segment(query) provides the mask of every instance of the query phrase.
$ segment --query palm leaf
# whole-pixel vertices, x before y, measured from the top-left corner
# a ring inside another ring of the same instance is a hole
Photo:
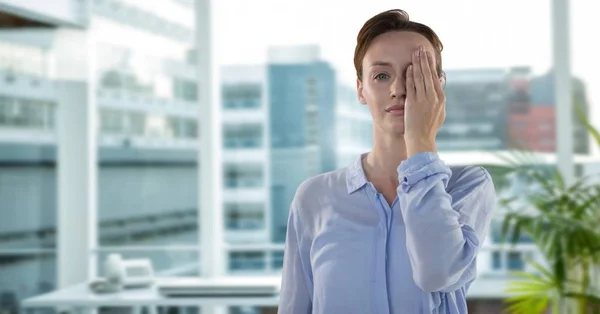
[[[529,236],[539,249],[548,265],[546,269],[535,263],[529,262],[536,270],[537,274],[521,273],[507,290],[513,294],[507,301],[510,305],[508,309],[514,313],[539,313],[552,303],[557,304],[559,298],[586,299],[579,304],[585,305],[587,301],[600,304],[600,293],[590,290],[590,284],[594,283],[587,270],[592,269],[600,264],[600,196],[600,185],[592,181],[598,177],[580,177],[573,183],[567,183],[555,165],[550,165],[537,154],[523,150],[517,150],[507,154],[497,154],[498,159],[506,162],[505,166],[490,166],[496,176],[494,182],[504,182],[502,177],[513,177],[525,182],[525,189],[517,192],[524,197],[512,196],[499,202],[500,206],[507,211],[501,226],[501,242],[517,243],[525,235]],[[591,135],[600,147],[600,132],[590,124],[581,108],[577,107],[579,117]],[[572,272],[573,267],[584,270],[580,274]],[[520,208],[524,202],[530,206],[524,210]]]
[[[558,283],[550,271],[546,269],[541,265],[530,260],[525,261],[537,270],[539,274],[533,274],[526,272],[518,272],[514,274],[519,280],[509,283],[506,292],[513,295],[504,301],[509,303],[507,310],[512,313],[518,314],[541,313],[549,306],[550,302],[558,295],[559,287]]]
[[[577,115],[589,133],[594,139],[599,147],[600,145],[600,133],[597,129],[592,126],[587,118],[586,114],[583,109],[580,105],[576,105],[575,107]]]

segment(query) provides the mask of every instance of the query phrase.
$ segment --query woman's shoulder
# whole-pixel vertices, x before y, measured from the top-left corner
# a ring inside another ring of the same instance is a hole
[[[313,197],[317,194],[328,194],[333,191],[341,188],[345,187],[345,168],[340,169],[324,173],[313,176],[305,180],[299,185],[297,189],[296,196],[300,198]]]
[[[300,183],[296,191],[292,204],[298,210],[309,207],[314,207],[314,204],[322,204],[331,202],[331,198],[335,198],[336,195],[339,195],[339,192],[346,188],[345,169],[340,169],[316,175],[307,179]]]
[[[347,199],[348,195],[346,185],[345,172],[344,168],[309,177],[301,183],[296,190],[295,195],[291,203],[291,208],[297,221],[302,225],[304,234],[309,237],[315,234],[320,226],[320,222],[327,220],[333,212],[343,204],[347,203]]]

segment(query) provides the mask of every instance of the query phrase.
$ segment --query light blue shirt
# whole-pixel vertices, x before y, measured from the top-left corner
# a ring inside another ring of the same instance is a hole
[[[362,165],[364,154],[348,167],[308,179],[300,185],[292,202],[289,215],[279,307],[279,314],[362,314],[467,313],[466,296],[469,286],[476,277],[476,255],[488,232],[493,209],[496,204],[495,190],[490,175],[484,168],[475,166],[447,167],[436,153],[419,153],[402,162],[397,169],[400,183],[396,198],[390,207],[384,198],[366,178]]]

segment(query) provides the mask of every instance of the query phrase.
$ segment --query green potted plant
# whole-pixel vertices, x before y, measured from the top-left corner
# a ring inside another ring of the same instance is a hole
[[[506,178],[519,178],[527,189],[520,191],[519,196],[500,198],[500,208],[504,210],[502,225],[502,242],[506,241],[510,244],[516,244],[523,235],[528,236],[537,247],[545,262],[539,263],[532,260],[525,261],[536,271],[530,272],[515,272],[509,283],[507,291],[512,296],[507,299],[509,312],[533,314],[546,312],[549,307],[553,313],[571,313],[584,314],[591,310],[595,313],[600,313],[600,285],[598,277],[600,262],[600,176],[581,176],[571,183],[567,183],[556,167],[540,163],[531,153],[516,151],[509,156],[499,156],[506,162],[502,165],[484,165],[500,185],[506,185]],[[600,134],[583,116],[580,110],[580,116],[592,136],[600,146]]]

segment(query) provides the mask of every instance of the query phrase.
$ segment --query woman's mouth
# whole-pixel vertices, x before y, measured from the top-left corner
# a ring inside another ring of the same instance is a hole
[[[404,106],[396,105],[397,106],[393,106],[386,109],[386,112],[391,114],[394,115],[404,115]]]

